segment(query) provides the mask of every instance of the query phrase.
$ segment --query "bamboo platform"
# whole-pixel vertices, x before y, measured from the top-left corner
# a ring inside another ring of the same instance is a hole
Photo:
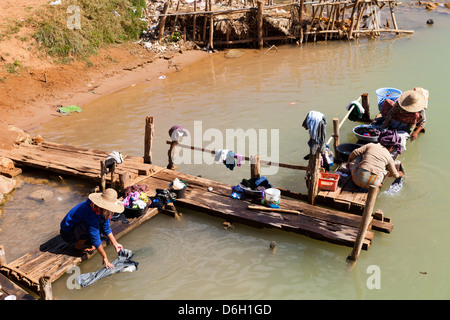
[[[273,0],[263,1],[246,0],[237,2],[217,0],[206,0],[203,8],[195,2],[189,4],[179,1],[167,1],[159,4],[156,8],[145,10],[145,17],[153,24],[148,33],[149,40],[156,39],[160,41],[167,38],[171,42],[173,36],[198,43],[209,49],[219,47],[252,44],[260,49],[266,44],[280,43],[293,43],[302,44],[311,41],[315,42],[321,40],[352,40],[359,37],[366,36],[377,38],[382,34],[391,33],[396,35],[405,34],[413,34],[414,30],[403,30],[399,28],[395,17],[394,8],[399,4],[394,0],[332,0],[306,1],[302,0],[274,5]],[[381,19],[380,12],[384,9],[390,10],[385,23]]]

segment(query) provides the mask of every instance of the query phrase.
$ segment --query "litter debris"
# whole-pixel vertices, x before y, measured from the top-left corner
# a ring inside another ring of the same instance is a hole
[[[163,80],[161,79],[166,79],[166,77],[167,76],[163,75],[158,78],[158,79]]]
[[[69,115],[74,112],[78,112],[78,113],[82,111],[82,110],[79,106],[73,105],[70,106],[57,108],[59,109],[56,110],[61,113],[63,115]]]

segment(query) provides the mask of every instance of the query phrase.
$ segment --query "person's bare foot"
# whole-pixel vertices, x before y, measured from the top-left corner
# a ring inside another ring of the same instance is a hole
[[[86,244],[86,240],[80,240],[75,244],[75,248],[79,250],[81,250],[85,253],[90,253],[94,251],[95,250],[95,246]]]

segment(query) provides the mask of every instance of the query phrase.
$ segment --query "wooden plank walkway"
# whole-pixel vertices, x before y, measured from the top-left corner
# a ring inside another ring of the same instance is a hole
[[[230,197],[231,185],[182,173],[165,168],[143,163],[142,158],[134,157],[125,157],[124,162],[116,167],[116,173],[128,174],[131,178],[126,184],[144,184],[148,186],[147,195],[154,196],[157,189],[167,189],[170,182],[177,178],[187,182],[186,196],[182,199],[177,199],[176,206],[206,213],[220,218],[232,223],[240,223],[259,228],[273,228],[288,231],[335,244],[354,247],[362,216],[340,211],[310,205],[304,202],[282,196],[279,208],[299,211],[299,214],[248,209],[249,205],[260,204],[258,199],[237,200]],[[10,158],[19,166],[29,166],[67,175],[86,178],[98,183],[100,179],[100,163],[110,153],[101,151],[45,142],[39,145],[20,144],[12,150],[6,151],[0,150],[0,155]],[[55,236],[32,251],[14,261],[0,267],[0,272],[35,292],[40,292],[39,280],[46,276],[51,283],[62,276],[69,268],[80,263],[91,256],[81,253],[63,241],[58,234],[60,225],[55,227]],[[118,221],[111,224],[112,229],[117,238],[130,231],[140,224],[158,214],[157,208],[151,208],[141,217],[132,219],[127,225]],[[374,219],[369,229],[390,233],[393,227],[391,223]],[[363,249],[367,250],[373,241],[374,232],[369,230],[363,242]],[[298,195],[284,190],[283,194]]]

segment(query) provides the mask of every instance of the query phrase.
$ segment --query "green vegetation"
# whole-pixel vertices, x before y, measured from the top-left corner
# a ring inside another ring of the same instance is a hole
[[[7,63],[5,67],[6,67],[6,71],[11,74],[14,74],[19,72],[22,66],[18,60],[15,60],[14,63]]]
[[[67,5],[47,6],[36,14],[35,21],[37,31],[33,36],[37,41],[41,48],[45,49],[48,54],[63,62],[73,59],[85,58],[95,53],[101,48],[109,44],[120,43],[127,41],[136,40],[148,24],[140,19],[142,11],[145,6],[145,0],[73,0]],[[69,28],[68,24],[79,21],[79,28]],[[79,10],[69,10],[76,5]]]

